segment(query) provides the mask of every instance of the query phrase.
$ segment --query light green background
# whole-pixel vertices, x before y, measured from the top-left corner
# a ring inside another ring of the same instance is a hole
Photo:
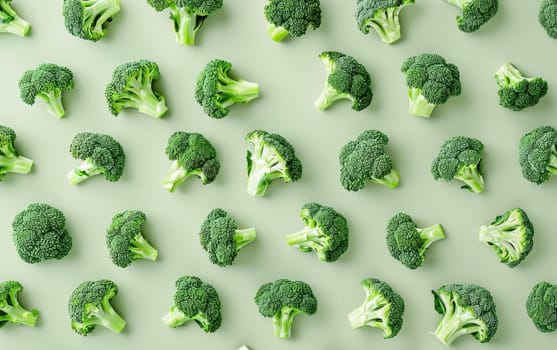
[[[37,162],[32,175],[7,177],[0,185],[0,279],[18,279],[24,284],[23,303],[42,312],[37,328],[7,326],[0,331],[0,348],[30,349],[169,348],[217,350],[235,350],[244,342],[255,350],[294,349],[314,350],[415,349],[439,350],[445,347],[430,334],[441,317],[434,312],[430,290],[446,283],[477,283],[489,289],[495,298],[500,321],[498,333],[489,345],[480,345],[471,337],[461,337],[455,344],[455,349],[553,349],[556,335],[539,333],[525,314],[524,301],[531,287],[541,279],[557,282],[554,226],[557,179],[538,187],[522,178],[517,159],[517,143],[522,135],[537,126],[554,123],[557,43],[547,36],[536,20],[540,1],[502,0],[498,15],[475,34],[460,33],[455,24],[456,8],[440,0],[422,0],[402,13],[403,40],[392,46],[383,45],[375,34],[364,36],[358,31],[353,17],[354,1],[322,0],[323,23],[320,29],[301,38],[277,44],[267,38],[261,0],[226,0],[223,8],[207,20],[194,48],[177,46],[167,13],[157,13],[142,0],[122,0],[122,13],[111,25],[107,38],[94,44],[68,35],[61,14],[62,1],[15,0],[13,5],[34,27],[29,38],[0,36],[1,123],[17,130],[19,151]],[[68,258],[30,266],[18,258],[10,236],[13,216],[32,202],[46,202],[64,211],[75,244]],[[282,134],[292,142],[305,166],[303,179],[295,184],[272,183],[266,198],[251,198],[245,191],[245,134],[256,127]],[[423,52],[437,52],[460,67],[464,93],[438,108],[430,120],[408,115],[405,81],[398,68],[406,57]],[[388,148],[401,175],[400,187],[394,190],[372,184],[359,193],[347,193],[339,183],[338,153],[341,146],[369,127],[381,130],[392,138]],[[104,101],[104,89],[116,64],[142,58],[159,62],[162,76],[158,86],[167,98],[170,111],[162,121],[128,110],[116,118],[110,115]],[[300,229],[299,208],[310,200],[333,206],[348,218],[351,230],[351,247],[339,261],[329,265],[285,245],[283,235]],[[204,187],[193,178],[171,195],[159,185],[170,164],[163,151],[169,134],[178,130],[201,132],[216,145],[223,168],[215,183]],[[325,81],[325,71],[317,56],[323,50],[339,50],[358,58],[372,74],[375,97],[371,107],[359,113],[351,110],[348,103],[340,103],[321,113],[312,106]],[[235,75],[261,84],[261,98],[247,105],[234,106],[228,119],[210,120],[192,98],[196,76],[206,62],[216,57],[232,61]],[[81,281],[104,278],[115,280],[121,289],[113,304],[129,323],[120,336],[100,328],[88,337],[77,336],[70,328],[66,305],[70,293]],[[282,277],[305,280],[311,285],[320,303],[316,316],[298,315],[290,342],[273,337],[271,320],[260,315],[252,298],[260,284]],[[194,324],[170,330],[159,321],[171,304],[176,277],[194,273],[217,288],[223,302],[223,324],[216,334],[206,335]],[[67,171],[78,164],[67,152],[73,135],[86,130],[110,134],[120,141],[127,154],[125,174],[117,184],[97,178],[72,188],[65,178]],[[434,182],[428,169],[443,140],[456,135],[475,137],[485,142],[484,165],[486,192],[478,196],[459,189],[456,183]],[[377,277],[390,283],[406,301],[404,325],[397,338],[384,341],[377,329],[351,331],[345,316],[364,299],[358,282],[365,277]],[[497,214],[517,205],[528,211],[536,229],[535,248],[523,264],[513,270],[499,263],[493,251],[477,241],[479,226],[492,220]],[[108,257],[103,236],[113,214],[126,209],[142,209],[147,215],[146,236],[160,250],[160,262],[138,262],[125,270],[114,266]],[[425,266],[412,272],[390,257],[384,243],[386,221],[401,209],[411,214],[420,226],[442,223],[449,237],[431,248]],[[242,227],[256,226],[258,241],[242,250],[233,266],[222,268],[212,265],[198,243],[197,231],[209,210],[217,206],[228,210]],[[23,72],[47,61],[71,67],[76,77],[75,90],[65,95],[67,118],[59,121],[47,114],[41,101],[31,108],[20,101],[17,82]],[[499,107],[493,74],[505,60],[510,60],[527,74],[544,76],[550,84],[549,95],[536,107],[517,114]]]

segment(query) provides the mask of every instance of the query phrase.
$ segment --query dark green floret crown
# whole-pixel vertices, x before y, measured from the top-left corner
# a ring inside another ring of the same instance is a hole
[[[527,298],[526,304],[525,304],[527,313],[534,324],[539,331],[545,333],[554,332],[557,328],[557,286],[546,281],[544,281],[536,284],[532,289]]]
[[[463,12],[455,18],[459,29],[464,32],[470,33],[476,31],[495,16],[498,10],[498,0],[445,0],[449,3],[458,6]]]
[[[541,184],[549,180],[552,175],[557,175],[557,130],[550,126],[541,126],[524,135],[519,142],[519,162],[521,166],[523,177],[529,181],[537,184]]]
[[[552,39],[557,39],[557,0],[543,0],[540,6],[538,17],[538,20],[541,25],[546,31],[549,37],[554,38]]]

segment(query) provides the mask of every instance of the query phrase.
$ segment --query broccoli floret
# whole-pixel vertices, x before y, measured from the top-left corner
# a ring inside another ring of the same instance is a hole
[[[146,216],[143,212],[136,210],[128,210],[117,214],[112,218],[112,222],[106,233],[106,242],[111,259],[115,265],[124,268],[129,266],[134,260],[145,259],[155,261],[158,256],[158,251],[146,240],[141,231],[141,226],[145,220]]]
[[[520,71],[509,62],[506,62],[495,74],[495,78],[499,88],[498,94],[499,96],[499,104],[504,107],[514,111],[519,111],[525,108],[534,106],[539,103],[540,99],[546,95],[548,90],[548,85],[546,81],[540,77],[528,78],[522,75]]]
[[[13,240],[18,254],[23,261],[32,264],[53,259],[59,260],[65,257],[69,252],[72,246],[72,239],[65,227],[65,216],[61,211],[47,204],[37,203],[33,203],[16,215],[12,223],[13,233]]]
[[[465,184],[460,187],[475,193],[481,193],[484,189],[484,180],[480,168],[482,157],[481,153],[484,147],[483,143],[477,139],[461,136],[456,136],[444,142],[440,149],[439,154],[432,163],[431,172],[435,180],[442,179],[447,181],[458,180]]]
[[[259,96],[259,84],[231,77],[230,72],[232,65],[230,62],[218,59],[213,59],[201,71],[196,81],[195,96],[196,101],[202,106],[205,113],[211,117],[217,119],[221,119],[225,117],[229,114],[229,107],[237,103],[247,103]]]
[[[173,27],[176,34],[176,42],[183,45],[195,45],[196,41],[196,34],[202,26],[207,17],[222,7],[224,0],[146,0],[156,11],[160,12],[166,9],[170,10],[170,18],[173,22]]]
[[[170,309],[170,312],[161,319],[168,327],[175,328],[193,320],[207,333],[213,333],[221,326],[222,320],[220,298],[215,288],[211,285],[202,281],[201,279],[195,276],[182,276],[176,282],[176,291],[174,297],[174,303]]]
[[[297,158],[295,151],[291,144],[283,137],[277,134],[273,134],[260,130],[255,130],[248,133],[245,140],[254,146],[254,152],[247,150],[247,167],[248,181],[247,192],[253,196],[264,196],[267,189],[273,180],[280,179],[287,183],[298,181],[302,177],[303,167],[301,161]]]
[[[85,161],[80,166],[70,171],[67,176],[72,185],[77,185],[89,178],[94,176],[103,174],[106,180],[112,182],[118,181],[123,173],[125,162],[125,155],[120,143],[110,136],[102,134],[85,132],[77,134],[73,139],[69,149],[74,159]]]
[[[365,327],[372,327],[382,329],[384,339],[393,338],[399,333],[403,323],[403,316],[405,307],[403,298],[386,283],[375,278],[368,278],[361,281],[361,285],[366,293],[363,303],[348,314],[348,319],[350,324],[353,329],[357,329]]]
[[[374,130],[366,130],[360,134],[356,140],[348,142],[341,150],[339,157],[341,167],[340,176],[342,186],[349,191],[358,191],[364,188],[366,182],[372,182],[394,188],[398,186],[400,175],[393,167],[391,157],[385,153],[385,148],[389,141],[388,137],[380,131]]]
[[[407,6],[415,3],[415,0],[358,0],[357,3],[356,17],[360,31],[365,34],[369,34],[370,29],[374,29],[380,37],[382,41],[388,44],[392,44],[401,38],[401,29],[399,20],[399,16],[402,9]]]
[[[529,181],[538,184],[546,182],[553,175],[557,175],[557,130],[550,126],[541,126],[524,135],[521,139],[519,145],[519,162],[521,166],[523,177]]]
[[[29,105],[33,105],[37,97],[41,98],[46,104],[48,112],[56,117],[61,118],[65,115],[65,110],[62,101],[62,95],[64,91],[71,91],[74,86],[73,72],[66,67],[53,64],[41,64],[35,69],[26,71],[19,81],[20,96],[22,101]]]
[[[0,33],[10,33],[23,37],[28,36],[31,26],[28,22],[21,18],[11,6],[12,0],[0,0]]]
[[[265,17],[268,23],[267,31],[270,37],[276,42],[281,42],[286,36],[290,35],[293,37],[300,37],[306,34],[308,27],[314,30],[320,27],[321,23],[321,9],[319,0],[271,0],[264,6],[264,11]]]
[[[278,280],[264,284],[259,288],[255,296],[255,301],[258,306],[259,312],[265,317],[273,317],[274,336],[286,339],[291,338],[291,330],[295,316],[302,312],[311,315],[315,314],[318,306],[318,302],[312,291],[311,287],[306,283],[302,281],[293,281],[286,279],[278,279]]]
[[[27,174],[31,171],[34,163],[33,160],[20,156],[16,149],[15,144],[16,134],[14,130],[8,127],[0,125],[0,182],[8,173]]]
[[[0,284],[0,328],[4,327],[8,322],[19,325],[21,324],[34,327],[39,316],[39,312],[34,309],[29,311],[20,304],[18,297],[19,292],[23,290],[23,286],[17,281],[2,281]]]
[[[188,133],[180,131],[172,134],[168,140],[166,151],[169,160],[173,161],[169,170],[163,180],[163,187],[170,192],[174,192],[178,186],[191,176],[198,176],[201,180],[203,185],[209,184],[213,182],[218,174],[220,169],[220,163],[217,159],[216,150],[208,140],[202,135],[198,133]]]
[[[131,108],[136,109],[140,112],[151,116],[155,118],[161,118],[168,110],[165,99],[153,86],[154,82],[158,81],[160,77],[160,73],[158,65],[154,62],[146,60],[141,60],[133,62],[125,63],[117,66],[112,75],[112,80],[107,86],[105,92],[105,96],[110,112],[117,117],[124,108]]]
[[[457,6],[462,10],[462,14],[457,16],[456,20],[458,27],[461,31],[469,33],[477,31],[482,26],[494,17],[498,10],[498,0],[445,0],[449,3]]]
[[[460,74],[457,66],[453,64],[447,63],[441,55],[425,53],[408,58],[403,64],[400,71],[405,74],[408,87],[409,107],[408,113],[412,115],[424,117],[430,117],[437,105],[446,103],[450,97],[461,95],[461,89]]]
[[[445,234],[443,228],[440,224],[424,228],[418,228],[414,222],[411,216],[405,213],[398,213],[389,220],[387,227],[386,243],[391,255],[407,267],[411,269],[415,269],[421,266],[425,259],[425,253],[432,243],[445,238]]]
[[[557,329],[557,286],[556,286],[544,281],[535,285],[528,296],[526,303],[526,307],[527,313],[538,330],[545,333],[552,332]]]
[[[498,325],[498,319],[496,313],[496,307],[492,297],[489,291],[479,286],[474,285],[451,284],[443,286],[432,292],[434,296],[434,307],[437,312],[444,315],[437,328],[433,333],[440,341],[446,345],[450,345],[455,339],[462,335],[470,334],[481,343],[489,342],[496,333]]]
[[[79,38],[96,42],[105,37],[108,25],[117,15],[120,11],[120,0],[64,0],[63,7],[63,14],[65,26],[67,30],[70,34]]]
[[[211,210],[201,227],[200,234],[200,243],[204,250],[208,252],[210,261],[214,264],[224,267],[233,264],[239,250],[256,239],[256,231],[254,228],[238,229],[235,221],[227,212],[219,208]]]
[[[542,4],[541,2],[538,18],[539,22],[546,31],[548,35],[552,38],[557,39],[557,0],[543,0]]]
[[[98,280],[94,281],[87,281],[80,284],[71,294],[68,304],[68,310],[71,321],[71,326],[74,331],[81,335],[86,336],[94,330],[97,325],[105,327],[114,332],[119,333],[124,329],[126,322],[116,311],[111,304],[111,299],[115,297],[118,293],[118,287],[113,281],[107,280]]]
[[[319,98],[316,100],[315,105],[318,110],[323,110],[327,108],[336,101],[346,99],[352,101],[352,109],[356,111],[360,111],[366,108],[370,105],[373,98],[373,94],[371,86],[371,78],[366,68],[352,57],[339,52],[329,51],[324,51],[319,56],[325,66],[328,75],[327,80]]]
[[[315,203],[307,203],[301,209],[300,216],[306,226],[301,231],[287,235],[286,240],[289,245],[297,247],[303,252],[315,252],[320,260],[326,262],[333,262],[346,252],[349,242],[349,229],[345,217],[330,207]]]

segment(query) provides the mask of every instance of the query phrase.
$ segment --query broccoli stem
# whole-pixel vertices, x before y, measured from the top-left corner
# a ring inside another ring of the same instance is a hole
[[[428,249],[431,244],[437,241],[445,238],[445,234],[443,228],[440,224],[438,224],[425,228],[421,228],[423,229],[418,228],[417,230],[423,243],[419,251],[420,255],[423,256],[424,252]]]
[[[465,5],[466,5],[472,0],[447,0],[448,3],[455,5],[462,9],[463,9]]]
[[[401,32],[399,20],[399,14],[402,7],[400,6],[398,7],[391,7],[384,10],[378,10],[369,24],[377,33],[380,37],[382,41],[388,44],[392,44],[401,38]]]
[[[483,177],[480,173],[478,169],[478,165],[470,165],[468,166],[464,166],[459,170],[457,174],[454,178],[461,181],[466,184],[461,187],[471,191],[475,193],[481,193],[484,189],[484,182]]]
[[[218,84],[218,90],[221,94],[221,100],[220,102],[223,108],[227,108],[236,103],[246,103],[258,97],[259,95],[259,87],[257,83],[250,82],[242,80],[237,81],[228,77],[219,77],[220,84]]]
[[[93,176],[99,175],[104,173],[104,169],[95,165],[91,159],[86,159],[80,166],[72,170],[68,173],[67,177],[71,185],[76,185],[80,183]]]
[[[139,233],[131,240],[129,249],[132,253],[133,259],[146,259],[154,261],[157,260],[158,255],[158,251],[145,239],[141,233]]]
[[[43,92],[37,95],[46,102],[47,109],[49,113],[61,119],[65,114],[65,112],[62,101],[62,91],[59,89],[55,89],[48,92]]]
[[[0,33],[4,32],[14,34],[23,37],[27,36],[31,28],[30,24],[15,14],[3,0],[0,4]]]
[[[0,316],[0,324],[7,321],[11,322],[15,324],[21,324],[29,326],[34,327],[37,321],[39,314],[37,310],[29,311],[22,307],[19,303],[15,297],[11,297],[10,301],[12,305],[6,304],[0,308],[1,313]]]
[[[90,32],[89,35],[94,38],[99,39],[104,36],[104,31],[107,22],[110,22],[115,15],[120,11],[120,5],[118,0],[82,0],[82,5],[84,9],[83,20],[83,28]]]
[[[175,328],[182,325],[189,320],[182,311],[179,310],[176,306],[172,306],[169,313],[168,313],[162,317],[162,319],[163,323],[169,327],[174,328]]]
[[[518,261],[521,255],[520,250],[521,243],[520,240],[525,238],[523,234],[524,230],[520,223],[516,223],[512,224],[507,221],[499,225],[481,225],[479,239],[480,241],[494,247],[501,262],[511,262]]]
[[[245,229],[236,230],[235,229],[234,240],[236,244],[236,251],[238,251],[242,248],[256,239],[256,232],[255,228],[249,228]]]
[[[170,17],[174,23],[174,30],[176,34],[176,39],[177,43],[190,46],[195,45],[196,35],[207,16],[200,16],[191,12],[185,8],[179,7],[173,4],[170,8]]]
[[[279,314],[278,312],[273,318],[273,324],[274,332],[275,336],[285,339],[291,338],[291,330],[294,318],[301,311],[294,308],[284,306],[281,310]]]
[[[387,186],[390,188],[395,188],[398,186],[400,178],[400,174],[394,169],[392,169],[391,172],[384,177],[382,178],[373,178],[370,180],[371,182]]]
[[[302,249],[305,247],[309,248],[313,248],[313,246],[318,245],[322,247],[327,243],[323,236],[320,230],[316,227],[306,227],[300,231],[286,235],[286,240],[288,245],[293,246],[297,246]]]
[[[315,103],[316,108],[321,111],[327,108],[336,101],[343,99],[348,99],[353,101],[353,97],[346,93],[340,93],[335,89],[327,82],[324,88]]]
[[[505,88],[518,83],[525,79],[521,72],[509,62],[505,62],[505,64],[496,72],[495,77],[497,82],[500,87]]]
[[[163,179],[162,183],[164,188],[170,192],[174,192],[178,186],[184,182],[188,177],[196,175],[200,177],[205,184],[205,178],[201,170],[199,169],[188,171],[181,166],[179,160],[174,160],[169,170]]]
[[[384,333],[384,337],[388,337],[392,331],[387,324],[388,315],[392,306],[388,303],[387,303],[384,297],[380,295],[375,295],[371,298],[367,294],[365,302],[347,315],[352,329],[358,329],[367,326],[381,329]]]
[[[462,335],[474,333],[481,331],[481,326],[478,322],[478,320],[473,313],[466,309],[454,304],[454,300],[446,301],[445,298],[441,297],[445,308],[445,312],[443,317],[437,328],[433,333],[440,341],[446,345],[450,345],[455,339]]]
[[[100,309],[99,307],[89,310],[88,317],[81,323],[80,327],[84,328],[89,327],[93,325],[99,325],[103,326],[107,328],[115,333],[119,333],[125,328],[126,322],[115,310],[110,304],[110,300],[102,300]]]
[[[277,26],[273,24],[269,24],[267,27],[267,32],[273,41],[277,42],[281,42],[285,37],[289,35],[289,33],[285,28],[281,26]]]
[[[28,174],[31,170],[34,163],[33,160],[20,156],[4,156],[0,155],[0,173],[6,173],[8,172],[22,174]]]
[[[557,151],[555,146],[554,145],[550,156],[550,160],[547,168],[548,172],[549,172],[554,175],[557,175]]]
[[[411,88],[408,90],[409,104],[409,108],[408,113],[412,115],[423,117],[430,117],[434,110],[436,106],[435,104],[430,104],[421,93],[421,89],[415,88]]]

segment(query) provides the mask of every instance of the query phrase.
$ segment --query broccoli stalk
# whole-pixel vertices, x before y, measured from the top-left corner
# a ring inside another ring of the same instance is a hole
[[[352,329],[356,329],[366,327],[372,327],[381,329],[385,332],[389,332],[390,328],[388,325],[388,315],[391,310],[391,304],[386,300],[384,296],[373,291],[366,290],[366,295],[364,303],[356,308],[347,315]]]
[[[479,321],[475,313],[471,309],[457,306],[453,306],[453,302],[443,294],[439,296],[447,308],[446,309],[444,315],[437,328],[433,333],[440,341],[446,345],[450,345],[455,339],[462,335],[469,334],[474,334],[482,331],[483,326]]]
[[[104,173],[104,169],[94,164],[92,158],[87,158],[80,166],[72,170],[68,173],[67,177],[71,185],[75,185],[79,184],[89,178],[93,176],[99,175]]]
[[[157,260],[158,255],[158,251],[146,240],[142,234],[138,234],[130,241],[130,245],[129,249],[132,254],[132,259],[146,259],[154,261]]]
[[[433,243],[446,237],[443,228],[440,224],[437,224],[432,226],[424,228],[416,228],[417,231],[423,243],[422,247],[419,250],[420,255],[424,254],[424,253],[429,247]]]
[[[267,32],[273,41],[277,42],[281,42],[284,38],[290,34],[290,33],[286,28],[282,26],[278,26],[272,23],[269,23],[267,27]]]
[[[299,314],[301,310],[295,308],[289,307],[283,307],[280,312],[273,316],[273,322],[274,334],[276,337],[288,339],[291,338],[291,331],[293,323],[295,316]]]
[[[484,188],[484,181],[483,177],[478,169],[478,164],[472,164],[460,168],[456,175],[455,175],[454,179],[462,181],[465,185],[462,186],[462,188],[466,188],[475,193],[481,193]]]
[[[30,311],[26,309],[19,303],[18,294],[24,287],[17,281],[5,281],[0,283],[0,328],[7,322],[10,322],[16,324],[21,324],[34,327],[39,316],[39,312],[34,309]]]
[[[253,228],[241,229],[236,229],[234,235],[234,240],[236,244],[236,250],[238,251],[242,248],[256,239],[256,232],[255,228],[251,227]]]
[[[126,321],[120,316],[112,306],[109,299],[103,299],[100,303],[100,305],[95,306],[91,304],[87,306],[87,314],[88,316],[86,320],[80,323],[72,322],[72,326],[74,327],[75,331],[79,333],[83,330],[89,329],[93,326],[103,326],[116,333],[120,333],[126,325]]]
[[[315,249],[320,258],[326,258],[321,256],[320,251],[325,248],[329,245],[330,238],[323,235],[318,227],[306,227],[302,230],[291,234],[286,235],[286,240],[289,246],[297,246],[301,251],[308,252]]]
[[[175,306],[172,306],[169,313],[166,314],[162,319],[163,323],[169,327],[174,328],[178,327],[184,324],[188,321],[192,320],[199,324],[203,328],[209,328],[209,321],[206,315],[202,311],[192,317],[188,317],[181,311]]]
[[[119,97],[120,104],[120,108],[134,108],[141,112],[156,118],[162,117],[168,110],[168,108],[164,99],[157,96],[152,88],[151,77],[144,73],[128,80],[126,88]],[[145,74],[148,78],[143,78]]]
[[[284,177],[284,160],[278,155],[274,149],[264,146],[264,144],[256,145],[253,156],[256,160],[251,162],[251,170],[248,179],[247,192],[253,196],[260,196],[264,195],[272,180]],[[248,162],[252,160],[248,158]]]
[[[0,144],[0,180],[2,176],[1,174],[8,173],[8,172],[22,174],[26,174],[30,172],[34,163],[34,161],[28,158],[19,155],[15,149],[13,148],[13,144]]]
[[[230,77],[226,72],[219,70],[217,77],[219,84],[217,85],[220,99],[222,107],[226,108],[236,103],[246,103],[258,97],[259,95],[259,88],[257,83],[241,80],[236,80]]]
[[[372,177],[371,176],[370,181],[374,183],[384,185],[390,188],[395,188],[397,187],[400,180],[400,175],[397,170],[393,169],[392,169],[390,173],[381,178]]]
[[[84,31],[90,31],[91,36],[94,37],[98,36],[100,37],[104,36],[106,23],[111,21],[120,11],[120,0],[81,0],[81,4],[83,8],[82,20]]]
[[[430,117],[434,110],[437,105],[429,103],[426,98],[422,94],[422,90],[417,88],[411,88],[408,90],[409,106],[408,113],[412,115],[424,117]]]
[[[179,160],[176,160],[171,163],[171,167],[163,179],[162,183],[162,187],[172,193],[180,185],[191,176],[199,176],[204,184],[207,181],[203,172],[201,168],[191,170],[187,170],[180,164]]]
[[[194,45],[198,29],[199,30],[207,16],[200,16],[195,13],[193,13],[188,9],[184,7],[171,6],[169,9],[170,11],[170,19],[173,20],[176,34],[176,40],[179,44],[186,45]]]
[[[31,25],[20,17],[18,15],[11,7],[10,4],[11,0],[0,0],[0,33],[4,32],[14,34],[23,37],[27,36],[31,28]]]

